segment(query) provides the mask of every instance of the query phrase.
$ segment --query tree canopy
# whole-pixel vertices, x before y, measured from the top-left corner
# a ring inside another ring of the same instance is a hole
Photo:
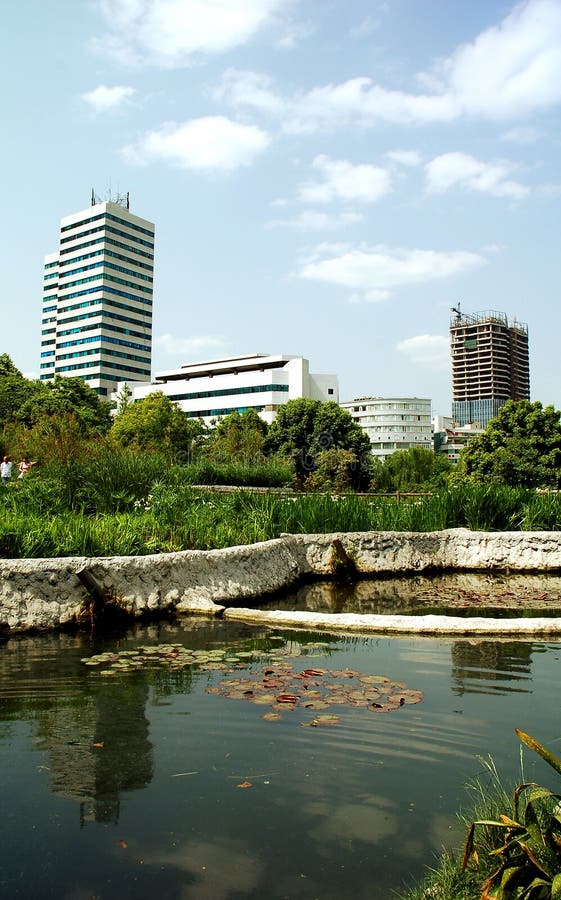
[[[174,454],[189,454],[194,439],[199,435],[204,427],[199,419],[189,419],[183,411],[160,390],[149,394],[144,398],[128,406],[115,417],[111,430],[111,435],[120,445],[143,450],[160,450]]]
[[[490,421],[484,433],[474,438],[462,452],[457,471],[475,480],[530,487],[561,487],[561,412],[550,405],[544,408],[540,402],[522,400],[507,402],[499,411],[496,417]]]
[[[109,430],[111,423],[110,404],[99,396],[84,380],[74,377],[55,376],[54,380],[43,382],[31,382],[35,387],[30,389],[29,395],[19,413],[20,420],[32,427],[46,417],[57,417],[72,414],[84,434],[88,435],[93,433],[104,434]]]
[[[345,464],[353,489],[365,489],[369,486],[372,464],[371,448],[369,438],[347,411],[343,409],[336,403],[301,398],[289,401],[278,409],[276,417],[270,426],[264,444],[264,452],[280,454],[294,464],[297,477],[302,485],[306,484],[306,479],[317,470],[321,454],[330,450],[346,450],[353,454],[352,466],[347,459]]]
[[[251,462],[262,455],[263,444],[268,428],[267,424],[254,409],[250,408],[242,412],[235,411],[219,419],[215,425],[209,432],[205,447],[208,453],[217,460],[225,459],[246,462]]]
[[[451,463],[441,454],[436,453],[431,449],[420,446],[415,446],[404,450],[399,450],[391,454],[384,462],[376,468],[374,479],[377,489],[384,491],[406,491],[429,490],[443,486],[446,480],[446,475],[451,471]]]

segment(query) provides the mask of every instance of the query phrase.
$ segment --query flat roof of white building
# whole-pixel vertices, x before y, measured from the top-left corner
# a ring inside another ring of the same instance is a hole
[[[155,377],[156,382],[163,383],[174,380],[186,380],[192,377],[203,377],[216,374],[235,374],[241,371],[258,371],[264,369],[284,367],[291,360],[301,358],[293,355],[272,355],[257,353],[248,355],[228,357],[205,361],[183,364],[179,368],[159,373]]]

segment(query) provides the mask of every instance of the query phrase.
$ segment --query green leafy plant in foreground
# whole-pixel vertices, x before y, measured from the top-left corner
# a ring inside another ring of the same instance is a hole
[[[479,819],[470,823],[464,851],[463,868],[464,872],[472,862],[478,865],[478,856],[475,844],[476,829],[483,828],[487,834],[498,829],[501,836],[499,845],[487,851],[488,856],[499,859],[499,866],[491,874],[482,887],[481,900],[555,900],[561,896],[561,796],[547,788],[532,782],[519,784],[514,791],[512,815],[501,814],[497,819]],[[561,775],[561,761],[532,737],[517,728],[516,733],[524,745],[535,752],[551,766],[557,773]]]

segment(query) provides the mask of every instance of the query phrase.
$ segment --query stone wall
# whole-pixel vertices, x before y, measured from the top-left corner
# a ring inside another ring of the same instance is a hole
[[[561,570],[561,533],[481,533],[456,529],[431,533],[376,532],[321,535],[285,535],[278,539],[253,545],[209,551],[193,551],[137,557],[0,560],[0,627],[14,632],[58,627],[98,616],[102,606],[132,617],[167,612],[221,614],[226,606],[287,589],[305,578],[332,576],[336,568],[351,562],[359,577],[372,577],[378,574],[422,572],[441,569],[536,571]]]

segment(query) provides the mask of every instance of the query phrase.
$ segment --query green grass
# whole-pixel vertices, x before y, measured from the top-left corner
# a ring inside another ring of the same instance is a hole
[[[517,530],[557,530],[561,528],[561,495],[537,493],[531,490],[487,485],[452,487],[422,496],[398,497],[298,493],[289,495],[271,490],[254,491],[250,488],[223,492],[193,485],[201,480],[203,465],[173,466],[160,454],[110,453],[104,448],[85,459],[72,459],[65,465],[55,463],[35,470],[23,480],[14,482],[0,491],[0,556],[13,558],[82,555],[137,555],[181,549],[209,549],[252,543],[277,537],[282,533],[317,533],[382,531],[428,532],[457,527],[486,531]],[[269,475],[276,471],[279,481],[284,477],[282,467],[272,466]],[[234,467],[226,467],[222,475],[232,474]],[[256,480],[266,478],[261,471]],[[206,471],[216,473],[215,465]]]

